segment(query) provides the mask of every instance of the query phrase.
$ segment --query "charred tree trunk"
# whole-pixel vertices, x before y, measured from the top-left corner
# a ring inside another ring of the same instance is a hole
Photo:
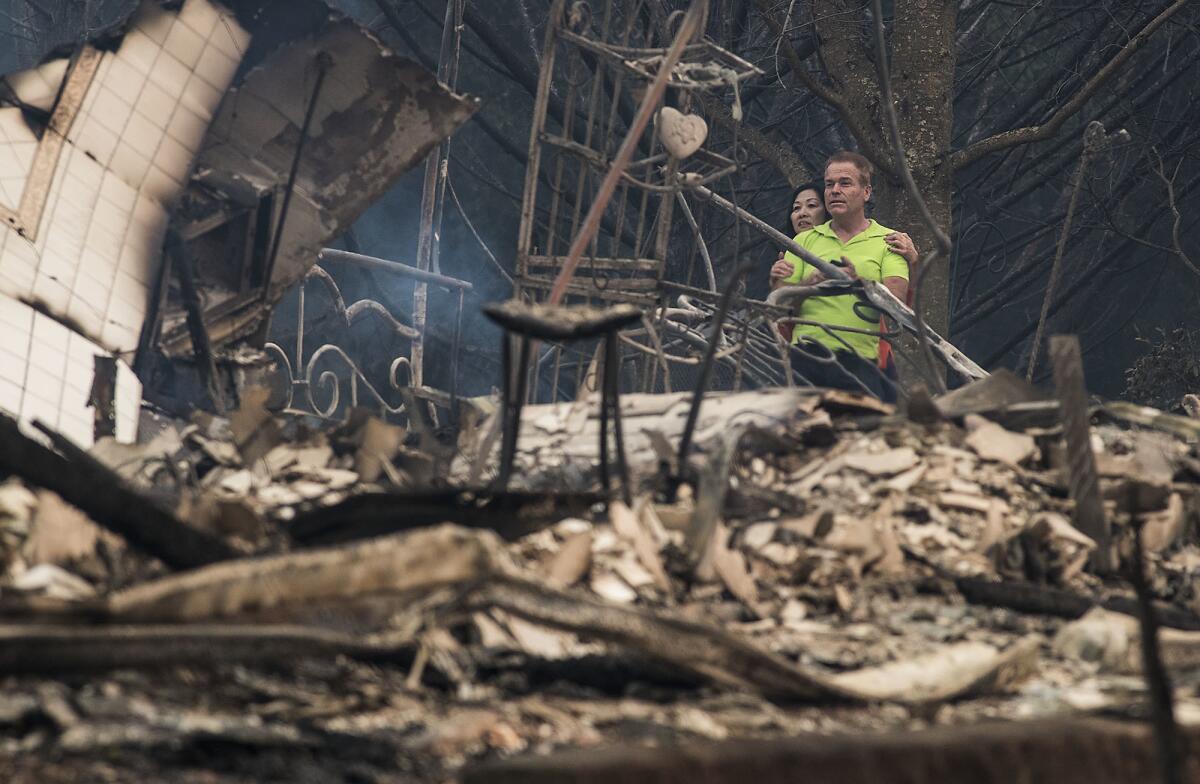
[[[937,223],[947,235],[951,235],[951,201],[953,186],[953,173],[944,155],[951,145],[958,3],[954,0],[908,0],[895,3],[895,16],[891,42],[891,73],[901,133],[914,179]],[[948,335],[949,289],[949,259],[942,258],[924,273],[923,302],[927,324],[937,331]],[[934,238],[923,222],[915,201],[908,196],[898,181],[888,180],[886,184],[892,193],[892,209],[887,212],[893,227],[911,233],[923,255],[934,247]]]

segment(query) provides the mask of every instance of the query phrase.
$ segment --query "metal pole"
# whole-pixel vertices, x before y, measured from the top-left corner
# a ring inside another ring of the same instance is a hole
[[[444,189],[438,187],[442,177],[442,165],[447,148],[445,144],[439,144],[435,152],[426,158],[421,207],[417,257],[417,267],[424,271],[434,271],[439,239],[439,194],[444,196]],[[428,292],[425,282],[418,282],[414,289],[413,300],[413,325],[418,334],[412,341],[411,360],[413,387],[423,387],[424,336],[427,316]],[[438,79],[444,82],[449,72],[456,22],[455,12],[458,7],[456,0],[447,1],[439,56]]]
[[[325,261],[335,261],[376,268],[449,289],[472,290],[474,286],[470,282],[432,272],[426,271],[404,263],[326,247],[318,255],[318,263]]]
[[[332,57],[326,52],[322,51],[317,56],[317,79],[304,117],[286,186],[278,223],[274,235],[264,274],[262,301],[267,302],[274,268],[280,248],[303,152],[308,137],[311,124],[327,73],[333,64]]]
[[[680,478],[684,475],[687,455],[690,449],[701,403],[710,379],[719,335],[728,312],[737,282],[748,272],[753,264],[744,261],[736,270],[727,284],[715,316],[702,364],[699,377],[681,439],[677,461]]]

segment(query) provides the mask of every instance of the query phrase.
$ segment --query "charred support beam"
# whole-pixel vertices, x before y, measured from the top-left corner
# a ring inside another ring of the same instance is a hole
[[[224,414],[228,409],[222,390],[222,384],[216,368],[215,356],[209,334],[203,319],[203,307],[195,279],[191,257],[179,234],[172,228],[167,243],[167,250],[172,259],[179,280],[181,297],[186,313],[186,321],[192,343],[194,362],[217,414]]]
[[[605,784],[616,781],[639,781],[660,784],[741,784],[749,779],[759,784],[836,781],[840,784],[885,784],[889,782],[972,782],[976,784],[1010,784],[1017,770],[1024,781],[1052,781],[1058,784],[1139,784],[1156,780],[1159,771],[1152,732],[1146,724],[1094,719],[1061,719],[939,728],[921,731],[830,736],[817,734],[780,741],[743,740],[656,748],[630,745],[611,748],[559,752],[549,756],[529,755],[487,764],[465,772],[463,784]],[[1190,752],[1181,764],[1185,780],[1196,780],[1200,773],[1200,729],[1186,730]]]
[[[1050,353],[1067,451],[1069,492],[1074,504],[1072,519],[1077,528],[1095,541],[1097,546],[1092,557],[1093,566],[1100,571],[1111,571],[1114,567],[1109,525],[1100,492],[1098,474],[1092,449],[1089,422],[1090,416],[1079,341],[1075,335],[1057,335],[1050,338]]]
[[[196,567],[234,558],[238,554],[222,541],[206,533],[186,525],[169,512],[127,487],[120,478],[81,449],[57,433],[43,428],[62,455],[23,434],[15,420],[0,415],[0,469],[56,493],[88,515],[97,524],[121,536],[133,546],[159,559],[172,568],[183,569]]]

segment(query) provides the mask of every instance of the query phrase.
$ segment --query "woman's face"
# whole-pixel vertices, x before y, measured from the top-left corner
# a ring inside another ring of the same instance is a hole
[[[817,225],[824,223],[828,219],[817,191],[809,188],[798,193],[792,206],[791,216],[791,223],[794,230],[797,234],[810,229]]]

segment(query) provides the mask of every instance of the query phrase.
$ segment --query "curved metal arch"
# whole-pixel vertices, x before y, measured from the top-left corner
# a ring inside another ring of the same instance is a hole
[[[392,328],[394,332],[410,339],[418,338],[420,333],[414,328],[399,321],[379,302],[369,299],[361,299],[344,310],[348,325],[351,324],[364,314],[374,313],[381,318]]]

